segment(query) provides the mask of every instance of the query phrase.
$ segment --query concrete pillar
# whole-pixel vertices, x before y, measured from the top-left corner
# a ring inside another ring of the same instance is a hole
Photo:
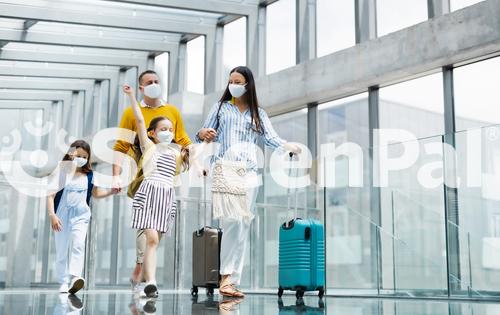
[[[356,43],[361,43],[377,37],[376,8],[376,0],[355,0],[355,12],[356,34]]]
[[[430,19],[436,17],[441,16],[450,12],[450,0],[428,0],[428,18]]]
[[[316,57],[316,0],[296,0],[296,63],[298,64],[314,58]]]

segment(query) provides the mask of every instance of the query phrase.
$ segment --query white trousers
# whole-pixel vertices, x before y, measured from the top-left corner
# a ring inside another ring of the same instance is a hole
[[[243,219],[228,219],[220,218],[219,221],[220,227],[223,231],[222,241],[221,239],[220,272],[221,275],[231,275],[231,282],[236,285],[240,284],[245,259],[244,258],[248,244],[248,239],[251,221]],[[258,188],[247,188],[247,203],[248,209],[253,212],[257,196]]]
[[[71,280],[69,276],[81,277],[84,265],[85,243],[86,236],[90,219],[90,210],[87,208],[63,208],[57,211],[57,215],[62,223],[62,231],[55,233],[55,242],[56,254],[55,271],[57,280],[60,284],[67,283]],[[70,247],[70,242],[72,246]]]

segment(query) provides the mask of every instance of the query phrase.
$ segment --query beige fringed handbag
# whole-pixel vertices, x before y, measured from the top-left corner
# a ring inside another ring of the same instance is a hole
[[[246,169],[246,165],[244,162],[222,161],[216,161],[213,172],[212,191],[213,211],[213,215],[215,219],[222,218],[220,217],[238,220],[243,219],[252,220],[254,216],[248,207],[247,202],[245,176],[247,172]]]

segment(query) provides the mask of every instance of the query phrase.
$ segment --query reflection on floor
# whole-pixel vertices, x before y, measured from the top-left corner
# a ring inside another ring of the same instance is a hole
[[[456,315],[495,315],[500,314],[500,303],[483,303],[447,301],[379,299],[373,298],[348,298],[326,297],[321,301],[315,296],[305,296],[302,303],[297,303],[294,295],[285,295],[281,301],[274,295],[249,294],[244,300],[224,299],[217,295],[208,299],[203,293],[195,300],[189,294],[172,291],[161,291],[158,299],[149,300],[134,297],[130,291],[120,290],[97,290],[80,292],[77,296],[60,295],[51,290],[5,290],[0,292],[0,314],[32,315],[85,314],[91,315],[112,314],[174,314],[178,315],[201,314],[234,314],[238,315],[257,314],[317,314],[376,315],[435,315],[439,314]]]

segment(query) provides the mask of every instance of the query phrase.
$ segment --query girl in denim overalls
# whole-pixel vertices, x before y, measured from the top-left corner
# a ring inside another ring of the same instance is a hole
[[[73,161],[76,167],[74,175],[64,183],[63,189],[49,196],[47,204],[48,213],[55,236],[56,257],[55,270],[57,280],[60,285],[59,292],[73,294],[84,287],[85,282],[81,276],[83,270],[85,247],[85,241],[89,222],[91,217],[90,204],[91,197],[102,198],[109,196],[113,192],[101,189],[93,185],[93,175],[90,162],[91,152],[89,144],[82,140],[78,140],[71,144],[69,152],[64,156],[63,161]],[[69,264],[68,263],[68,251],[70,251]]]

